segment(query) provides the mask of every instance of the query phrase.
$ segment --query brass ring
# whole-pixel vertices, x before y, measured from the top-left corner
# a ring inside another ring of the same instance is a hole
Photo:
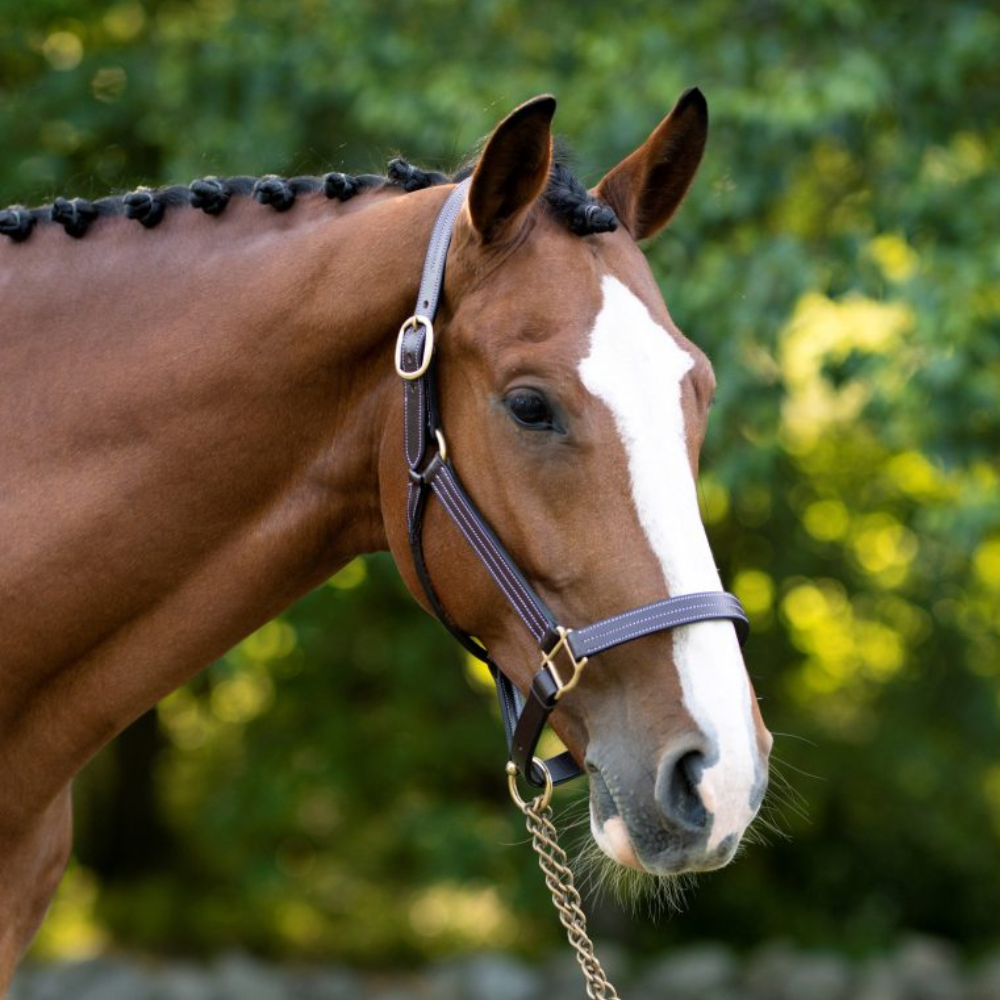
[[[544,776],[544,787],[541,793],[531,800],[530,806],[539,812],[547,808],[551,800],[553,789],[553,782],[551,774],[544,761],[537,757],[532,757],[533,764],[540,769]],[[516,764],[512,761],[507,761],[506,769],[510,794],[512,799],[519,809],[524,813],[528,808],[530,804],[524,800],[517,789],[517,778],[520,772]]]
[[[441,461],[444,462],[447,460],[447,445],[442,431],[438,428],[434,431],[437,442],[439,454]]]

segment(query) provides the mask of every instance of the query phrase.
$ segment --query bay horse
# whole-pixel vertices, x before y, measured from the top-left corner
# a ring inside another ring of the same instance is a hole
[[[457,181],[399,162],[382,178],[330,174],[323,178],[212,178],[175,188],[0,212],[0,292],[5,309],[0,334],[0,528],[5,543],[0,588],[0,996],[43,917],[71,851],[71,779],[98,749],[161,698],[359,554],[388,548],[411,592],[457,631],[477,637],[523,695],[531,690],[539,650],[517,616],[497,602],[497,581],[433,498],[422,521],[421,557],[434,589],[429,597],[409,543],[411,469],[403,457],[404,399],[393,357],[395,332],[412,309],[432,228]],[[637,242],[661,231],[682,201],[700,164],[707,134],[707,104],[697,89],[686,92],[647,140],[588,192],[552,154],[553,99],[545,95],[519,106],[496,127],[471,171],[455,213],[436,322],[436,408],[448,433],[448,458],[531,587],[561,621],[585,623],[676,594],[723,591],[698,511],[695,481],[715,381],[710,362],[674,325]],[[574,761],[590,775],[592,837],[612,860],[656,875],[726,865],[764,797],[771,738],[759,714],[732,622],[711,620],[645,635],[604,652],[551,719]]]

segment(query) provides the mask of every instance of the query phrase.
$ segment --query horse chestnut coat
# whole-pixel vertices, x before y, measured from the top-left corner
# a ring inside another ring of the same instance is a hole
[[[452,186],[449,179],[397,164],[391,177],[217,179],[95,202],[61,199],[50,207],[0,211],[0,285],[5,311],[0,337],[4,390],[0,395],[0,533],[5,541],[0,592],[0,994],[46,911],[71,847],[70,781],[97,750],[141,713],[359,553],[389,548],[418,600],[424,600],[408,545],[402,399],[393,359],[396,332],[412,311],[431,228]],[[666,225],[694,178],[708,132],[705,100],[688,91],[647,140],[588,193],[552,162],[550,126],[556,103],[546,96],[524,104],[497,126],[473,172],[466,205],[456,219],[436,326],[439,405],[452,465],[532,587],[562,623],[582,625],[679,594],[722,590],[698,511],[694,479],[715,381],[707,358],[674,325],[637,243]],[[590,774],[592,831],[600,847],[619,863],[658,873],[717,867],[731,859],[764,794],[769,747],[731,621],[706,621],[652,634],[604,652],[551,717],[573,758]],[[497,595],[496,583],[438,503],[431,501],[423,524],[423,552],[441,607],[458,629],[478,637],[523,692],[538,668],[538,645]]]

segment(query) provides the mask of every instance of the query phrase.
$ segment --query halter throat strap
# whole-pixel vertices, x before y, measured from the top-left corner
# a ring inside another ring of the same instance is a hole
[[[749,621],[737,597],[725,592],[698,593],[664,599],[577,629],[564,628],[529,583],[463,487],[449,459],[438,408],[434,368],[434,321],[443,286],[446,262],[454,225],[467,196],[470,179],[464,180],[449,194],[436,220],[427,249],[415,312],[401,327],[396,346],[396,369],[404,387],[404,450],[409,476],[406,510],[409,542],[416,572],[434,613],[468,651],[486,663],[495,681],[511,760],[528,781],[541,788],[545,783],[544,767],[556,785],[583,773],[568,751],[541,763],[534,757],[536,748],[549,716],[562,698],[575,687],[590,657],[637,638],[697,622],[722,619],[732,621],[742,646],[749,632]],[[525,698],[481,646],[449,617],[434,588],[424,559],[422,535],[423,517],[430,494],[438,500],[489,573],[517,617],[538,644],[542,660]]]

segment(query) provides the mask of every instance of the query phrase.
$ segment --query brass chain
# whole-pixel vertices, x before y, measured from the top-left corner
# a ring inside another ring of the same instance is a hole
[[[515,792],[514,775],[508,769],[513,800],[525,817],[527,829],[532,838],[532,844],[554,904],[587,984],[587,997],[591,1000],[620,1000],[615,988],[609,981],[595,953],[593,944],[587,932],[587,921],[566,853],[558,842],[558,836],[549,802],[551,795],[551,781],[543,793],[528,802]]]

